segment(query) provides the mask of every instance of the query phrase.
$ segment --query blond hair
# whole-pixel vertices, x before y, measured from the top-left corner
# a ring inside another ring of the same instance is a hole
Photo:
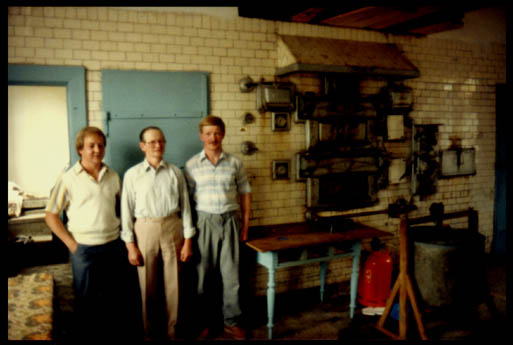
[[[105,135],[104,134],[99,128],[92,126],[88,126],[83,128],[77,133],[75,140],[75,147],[77,151],[78,154],[80,155],[79,151],[83,149],[84,141],[85,137],[88,135],[97,135],[103,138],[104,146],[107,144]]]

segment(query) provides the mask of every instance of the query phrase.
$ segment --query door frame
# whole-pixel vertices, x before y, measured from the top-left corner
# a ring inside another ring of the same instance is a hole
[[[491,252],[497,254],[506,254],[506,239],[508,212],[507,211],[507,199],[511,192],[511,187],[508,182],[509,181],[508,160],[509,155],[507,116],[506,118],[507,88],[505,84],[496,84],[496,152],[495,175],[494,219],[494,225]]]

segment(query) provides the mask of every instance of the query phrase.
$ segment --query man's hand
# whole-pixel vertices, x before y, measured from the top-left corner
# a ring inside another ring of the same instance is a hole
[[[73,242],[68,248],[72,254],[75,254],[78,248],[78,243],[76,242],[75,241],[73,245]]]
[[[181,251],[180,260],[183,262],[187,262],[190,258],[192,255],[192,241],[189,237],[189,239],[185,239]]]
[[[78,244],[70,234],[64,226],[60,219],[58,214],[55,214],[47,211],[45,215],[45,221],[48,226],[51,230],[67,247],[72,254],[76,253],[78,246]]]
[[[136,244],[132,242],[133,243],[126,243],[126,245],[128,252],[128,259],[131,265],[136,266],[142,266],[144,265],[142,255]]]
[[[243,226],[240,232],[240,241],[245,242],[248,240],[248,228],[247,226]]]

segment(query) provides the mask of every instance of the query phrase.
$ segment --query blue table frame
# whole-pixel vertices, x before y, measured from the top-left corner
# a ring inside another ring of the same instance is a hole
[[[350,317],[353,318],[356,304],[359,270],[359,263],[362,239],[382,236],[391,234],[359,224],[354,228],[338,233],[334,233],[315,231],[304,233],[305,226],[301,223],[288,225],[293,229],[284,234],[278,235],[272,231],[270,236],[264,238],[248,241],[247,245],[257,251],[256,262],[268,269],[267,305],[268,321],[268,338],[272,340],[275,300],[275,273],[278,269],[320,262],[320,300],[323,301],[327,266],[329,261],[348,256],[352,257],[352,270],[350,284]],[[280,262],[279,257],[281,251],[293,248],[301,248],[301,254],[299,259]],[[320,245],[327,247],[327,254],[318,257],[308,258],[309,249]],[[345,243],[348,249],[341,253],[336,253],[335,243]],[[287,225],[280,225],[281,230],[287,230]],[[298,227],[303,229],[296,233]]]

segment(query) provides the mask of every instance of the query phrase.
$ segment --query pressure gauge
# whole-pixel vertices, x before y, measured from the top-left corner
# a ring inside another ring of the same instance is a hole
[[[272,130],[275,131],[286,131],[290,130],[290,114],[288,113],[274,113],[273,111],[272,116]]]
[[[275,180],[285,179],[289,179],[290,164],[290,160],[276,160],[272,161],[272,178]]]

